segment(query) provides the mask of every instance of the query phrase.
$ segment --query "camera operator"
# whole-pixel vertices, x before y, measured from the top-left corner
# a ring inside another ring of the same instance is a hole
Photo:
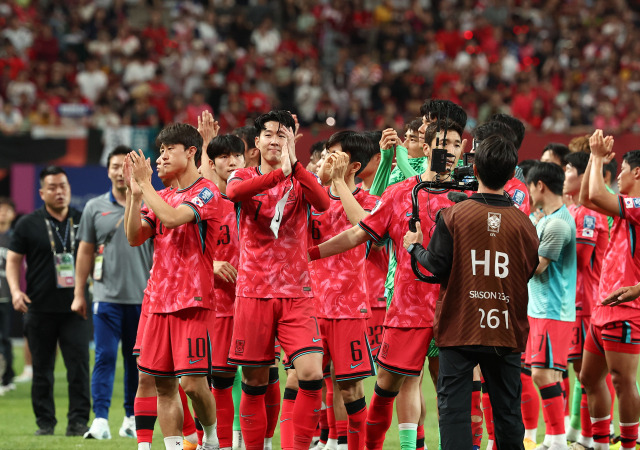
[[[520,409],[520,353],[524,351],[529,329],[527,318],[527,284],[538,263],[538,239],[535,228],[525,214],[513,207],[513,202],[504,193],[504,184],[513,177],[518,155],[509,139],[495,135],[484,140],[476,150],[474,172],[479,182],[478,192],[466,200],[442,211],[427,249],[421,245],[423,238],[418,222],[416,232],[409,231],[404,238],[405,249],[439,279],[441,286],[434,321],[434,335],[440,351],[440,367],[437,390],[443,450],[472,448],[471,417],[472,369],[479,363],[487,385],[494,411],[496,443],[501,450],[522,449],[524,432]],[[451,274],[455,274],[455,282],[449,283]]]

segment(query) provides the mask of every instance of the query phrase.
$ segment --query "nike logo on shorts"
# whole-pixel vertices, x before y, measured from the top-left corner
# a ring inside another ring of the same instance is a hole
[[[245,415],[241,414],[239,415],[243,418],[246,418],[254,416],[254,414]]]
[[[189,360],[189,364],[192,364],[202,361],[203,358],[196,360]]]
[[[321,338],[312,338],[312,340],[315,344],[316,343],[321,341]]]
[[[315,409],[313,410],[315,414],[316,413],[317,413],[321,411],[321,409]]]
[[[289,420],[293,420],[291,418],[288,418],[280,420],[280,423],[282,423]]]
[[[351,364],[350,367],[352,369],[356,368],[362,364],[362,363],[362,362],[355,365]]]
[[[539,353],[535,353],[537,354],[533,354],[532,353],[531,358],[536,358],[534,357],[538,356]]]

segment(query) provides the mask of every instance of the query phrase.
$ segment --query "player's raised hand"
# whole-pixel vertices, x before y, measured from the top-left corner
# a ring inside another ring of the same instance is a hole
[[[381,150],[387,150],[400,143],[400,139],[399,139],[396,131],[392,128],[388,128],[383,130],[381,139],[379,143]]]
[[[203,152],[206,152],[206,148],[213,138],[214,138],[218,135],[220,128],[219,123],[215,120],[213,115],[208,111],[204,111],[197,119],[198,121],[198,125],[197,129],[203,139]]]
[[[604,137],[603,130],[597,129],[589,139],[589,144],[591,152],[594,156],[607,157],[611,152],[613,147],[614,141],[613,137],[611,136]]]
[[[343,180],[346,174],[350,159],[349,155],[347,153],[340,151],[331,154],[332,159],[332,163],[330,167],[330,177],[332,181],[339,180]]]
[[[131,160],[128,154],[124,159],[123,170],[123,175],[125,182],[126,187],[131,190],[132,180],[132,173]]]
[[[296,144],[304,135],[300,133],[299,132],[300,125],[296,114],[292,114],[295,123],[294,130],[294,140]]]
[[[602,302],[603,305],[615,306],[625,302],[629,302],[634,300],[640,296],[640,284],[635,286],[622,287],[616,290],[607,296]]]
[[[322,185],[328,185],[331,179],[330,176],[331,171],[331,167],[334,161],[332,154],[327,153],[326,148],[322,153],[321,157],[318,163],[317,175]]]
[[[132,175],[134,180],[139,184],[146,182],[151,182],[152,170],[149,158],[145,159],[144,155],[141,149],[139,149],[137,154],[134,150],[129,154],[131,159],[132,167]]]
[[[294,130],[283,126],[283,130],[286,137],[286,149],[288,153],[291,165],[292,167],[297,161],[295,150],[295,146],[296,140]]]
[[[225,261],[213,261],[213,267],[214,275],[215,275],[227,282],[235,283],[237,278],[237,269],[230,264],[229,262]]]
[[[423,244],[423,235],[420,222],[419,221],[415,223],[416,227],[416,231],[415,232],[408,230],[403,239],[403,245],[406,250],[412,244]]]

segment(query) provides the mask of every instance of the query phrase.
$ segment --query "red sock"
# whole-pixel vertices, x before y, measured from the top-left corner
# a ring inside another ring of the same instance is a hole
[[[570,401],[569,402],[570,394],[570,384],[568,376],[568,372],[564,372],[563,375],[562,387],[563,391],[564,401],[564,415],[566,416],[570,416],[570,409],[569,405]]]
[[[473,384],[471,402],[471,416],[472,442],[474,446],[480,446],[483,432],[483,421],[482,423],[483,416],[480,404],[481,402],[481,382],[474,380]],[[479,417],[480,421],[474,421],[478,419]]]
[[[562,386],[560,382],[556,382],[540,387],[540,392],[543,404],[543,416],[546,428],[546,434],[551,435],[559,435],[565,433],[564,420],[564,400],[562,392]]]
[[[614,417],[614,408],[615,398],[616,398],[614,386],[613,386],[611,374],[607,374],[606,379],[607,386],[609,390],[611,398],[611,409],[610,413],[611,417]]]
[[[608,444],[610,437],[610,427],[611,415],[603,418],[591,418],[592,426],[593,438],[595,443]]]
[[[495,441],[495,439],[493,413],[488,392],[483,381],[482,404],[482,410],[484,417],[484,421],[487,432],[487,439]]]
[[[319,425],[320,429],[320,437],[319,441],[326,444],[328,437],[329,431],[329,427],[327,417],[328,416],[327,412],[327,408],[323,408],[320,413]]]
[[[593,437],[592,425],[591,422],[588,407],[588,403],[587,399],[586,390],[582,386],[582,394],[580,408],[581,434],[584,437],[588,438]]]
[[[284,450],[289,450],[293,448],[293,411],[298,391],[290,388],[285,388],[282,405],[280,421],[280,430],[281,448]]]
[[[194,420],[196,428],[196,432],[198,440],[198,445],[202,446],[204,432],[203,428],[198,418],[194,414]]]
[[[308,450],[319,421],[322,399],[322,389],[323,379],[316,380],[298,380],[299,388],[294,407],[293,416],[294,438],[294,450]]]
[[[267,419],[267,425],[266,438],[272,438],[277,425],[280,412],[280,388],[278,368],[276,367],[271,367],[269,373],[269,382],[265,399]]]
[[[620,433],[621,449],[635,449],[636,442],[638,438],[638,422],[626,424],[624,423],[620,423]]]
[[[137,439],[137,443],[151,443],[153,434],[154,427],[157,417],[157,397],[144,397],[142,398],[136,397],[134,401],[134,411],[136,427]]]
[[[333,384],[330,378],[325,380],[326,386],[326,401],[327,421],[329,428],[329,433],[328,438],[337,440],[338,436],[336,428],[336,424],[335,413],[333,407],[333,393],[334,395]]]
[[[425,446],[425,436],[424,425],[419,425],[417,429],[417,433],[416,450],[424,450]]]
[[[376,383],[366,419],[366,446],[368,450],[378,450],[382,448],[386,433],[390,426],[392,421],[393,409],[393,404],[398,392],[393,392],[387,391],[379,387]]]
[[[267,423],[265,404],[265,397],[267,386],[249,386],[242,382],[242,393],[240,405],[240,416],[241,430],[244,441],[247,450],[263,450]]]
[[[196,429],[194,420],[190,410],[188,400],[183,388],[179,384],[179,393],[183,408],[184,419],[183,420],[183,436],[188,436],[194,433],[196,433]]]
[[[366,401],[364,396],[362,398],[349,403],[345,403],[345,407],[348,415],[348,432],[347,436],[348,440],[348,446],[349,450],[363,450],[365,443],[365,423],[367,415]]]
[[[521,405],[522,416],[525,429],[534,429],[538,427],[539,412],[540,406],[540,400],[537,389],[533,383],[530,373],[526,373],[522,372],[521,375],[522,388]]]
[[[212,392],[216,403],[217,434],[221,448],[231,447],[233,438],[233,423],[235,410],[234,408],[232,390],[234,378],[217,377],[214,375]]]

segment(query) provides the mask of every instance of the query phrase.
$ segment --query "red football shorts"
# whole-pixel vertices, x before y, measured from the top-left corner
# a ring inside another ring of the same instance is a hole
[[[148,313],[142,308],[139,321],[137,330],[136,339],[132,352],[133,356],[140,356],[140,353],[142,345],[142,341],[144,336],[144,332],[146,325],[148,317]]]
[[[318,319],[323,340],[323,367],[328,366],[332,360],[333,362],[336,381],[359,379],[375,375],[374,362],[369,346],[366,330],[367,324],[367,319]]]
[[[237,366],[228,364],[228,356],[230,347],[232,340],[233,328],[234,320],[233,316],[226,316],[224,317],[217,317],[215,325],[211,331],[212,351],[211,370],[212,372],[235,373],[237,370]]]
[[[367,333],[370,347],[374,358],[376,357],[382,344],[383,325],[386,314],[386,308],[371,308],[371,317],[367,321]]]
[[[540,319],[529,317],[530,330],[526,348],[525,365],[529,368],[545,368],[565,371],[567,367],[568,358],[571,339],[571,333],[575,322],[567,322],[549,319]]]
[[[617,321],[608,323],[603,326],[597,326],[592,323],[585,341],[585,350],[595,354],[604,356],[606,352],[613,352],[631,354],[640,354],[640,324],[634,321]]]
[[[405,328],[385,327],[383,333],[382,345],[377,357],[377,363],[385,370],[403,375],[412,376],[419,376],[424,366],[425,360],[431,339],[433,338],[433,327],[419,328]]]
[[[142,343],[143,350],[138,361],[139,370],[152,376],[174,377],[188,375],[209,375],[211,362],[211,343],[209,330],[215,327],[216,311],[197,307],[181,310],[173,313],[155,314],[149,314]]]
[[[276,337],[289,360],[292,364],[298,356],[309,353],[322,353],[322,343],[314,305],[310,298],[283,298],[263,299],[243,297],[236,297],[236,304],[233,336],[228,361],[231,364],[246,366],[267,366],[275,364],[274,351],[274,344]]]
[[[570,346],[569,345],[568,361],[572,361],[582,359],[582,354],[585,344],[585,340],[590,328],[591,316],[576,315],[576,320],[573,325],[572,330]]]
[[[281,346],[277,339],[276,338],[274,345],[274,357],[279,361],[281,358],[281,350],[282,352]]]

